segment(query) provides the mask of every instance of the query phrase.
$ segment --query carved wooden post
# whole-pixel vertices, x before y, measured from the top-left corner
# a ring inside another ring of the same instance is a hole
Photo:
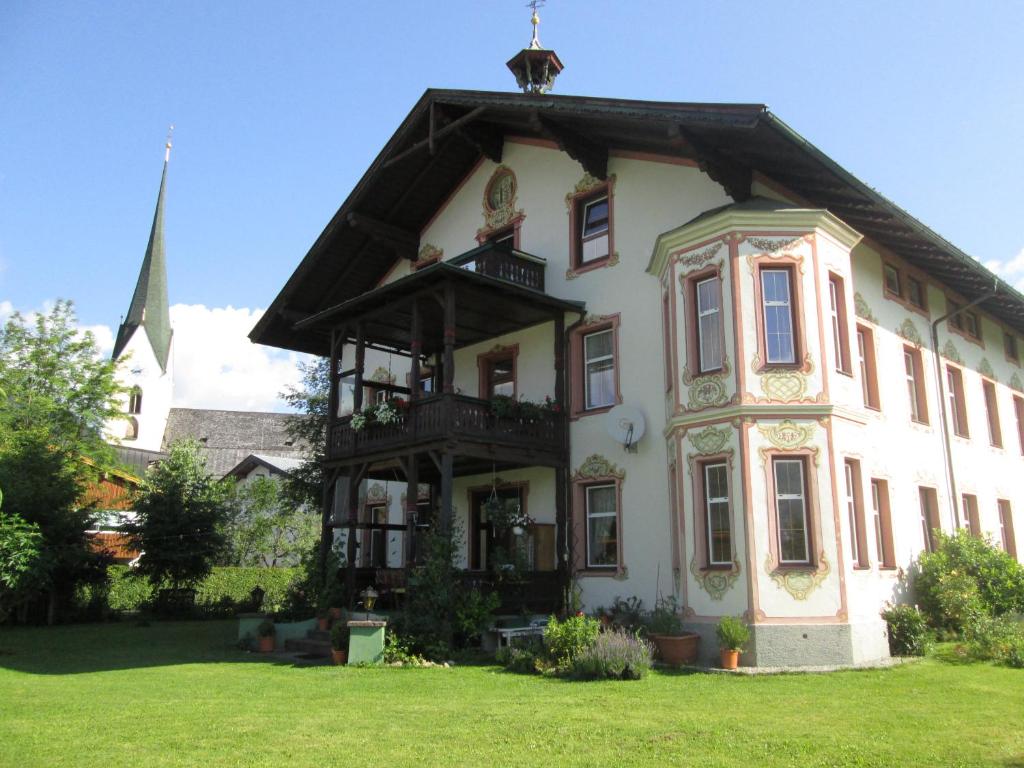
[[[448,282],[444,288],[444,307],[443,338],[444,359],[443,372],[444,376],[443,393],[448,394],[454,393],[454,349],[456,337],[456,317],[455,294],[452,284]]]
[[[357,472],[357,468],[352,466],[351,473],[347,479],[348,487],[348,515],[346,551],[347,564],[346,577],[346,594],[349,609],[355,608],[356,544],[356,527],[358,520],[359,496],[358,492],[361,472]]]
[[[570,587],[570,571],[568,559],[568,466],[570,461],[569,436],[566,396],[567,390],[565,356],[565,325],[564,316],[560,311],[554,321],[555,400],[559,407],[559,429],[562,442],[562,464],[555,468],[555,482],[556,553],[558,574],[564,598],[568,600],[568,591]]]
[[[412,301],[410,339],[410,353],[411,357],[410,372],[410,403],[418,400],[420,393],[420,357],[422,353],[421,325],[419,299],[414,297]],[[413,420],[410,412],[410,425]]]
[[[453,455],[450,450],[446,450],[441,457],[441,533],[447,535],[451,529],[452,522],[453,480]]]

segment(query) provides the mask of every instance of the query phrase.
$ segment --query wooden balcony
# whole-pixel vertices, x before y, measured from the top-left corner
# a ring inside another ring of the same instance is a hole
[[[522,251],[491,244],[487,244],[459,256],[452,260],[452,264],[477,274],[512,283],[541,292],[545,291],[545,260]]]
[[[528,459],[537,465],[558,466],[564,465],[566,454],[565,413],[539,408],[528,415],[512,416],[496,416],[491,401],[453,394],[437,394],[406,403],[399,409],[396,421],[390,424],[370,423],[359,429],[353,428],[351,415],[342,419],[332,427],[328,447],[328,461],[371,461],[430,448],[432,444],[448,445],[458,444],[461,453],[493,455],[495,459]]]

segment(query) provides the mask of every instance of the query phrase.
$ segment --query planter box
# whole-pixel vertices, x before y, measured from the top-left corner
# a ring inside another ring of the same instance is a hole
[[[283,648],[287,640],[305,638],[308,631],[316,628],[316,618],[295,622],[275,623],[275,648]],[[269,617],[265,613],[247,613],[237,615],[239,621],[238,634],[239,641],[248,643],[251,648],[256,648],[256,630],[260,623]]]
[[[651,635],[650,639],[657,649],[658,655],[665,664],[672,666],[694,665],[697,661],[700,636],[696,633],[688,632],[678,636],[662,635]]]
[[[348,621],[350,633],[348,653],[348,664],[368,663],[375,664],[383,661],[384,640],[386,621],[369,621]]]

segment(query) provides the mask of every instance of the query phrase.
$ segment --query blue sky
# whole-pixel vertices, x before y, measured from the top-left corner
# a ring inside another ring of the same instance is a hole
[[[168,123],[177,125],[168,186],[166,229],[171,303],[255,310],[266,307],[377,152],[426,87],[513,90],[504,62],[530,39],[529,12],[521,1],[328,3],[204,2],[7,2],[0,4],[0,306],[31,311],[58,297],[74,299],[84,325],[115,325],[128,303],[148,236]],[[1024,3],[882,2],[612,2],[553,0],[541,12],[541,41],[557,50],[566,66],[555,92],[662,100],[762,103],[845,167],[981,261],[999,264],[1011,282],[1024,281],[1024,232],[1019,227],[1018,181],[1024,174],[1024,147],[1018,138],[1024,121],[1024,58],[1018,53]]]

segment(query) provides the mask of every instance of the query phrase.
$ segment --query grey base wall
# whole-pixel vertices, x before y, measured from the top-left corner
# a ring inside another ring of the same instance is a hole
[[[772,667],[791,667],[846,666],[889,658],[887,646],[874,641],[865,645],[864,626],[845,624],[760,624],[750,626],[751,639],[740,659],[741,666]],[[715,631],[716,625],[711,623],[686,623],[686,629],[700,634],[699,663],[706,666],[719,666],[719,649]],[[879,633],[879,628],[872,623],[870,634],[876,637]],[[880,632],[884,639],[884,625],[883,621]]]

